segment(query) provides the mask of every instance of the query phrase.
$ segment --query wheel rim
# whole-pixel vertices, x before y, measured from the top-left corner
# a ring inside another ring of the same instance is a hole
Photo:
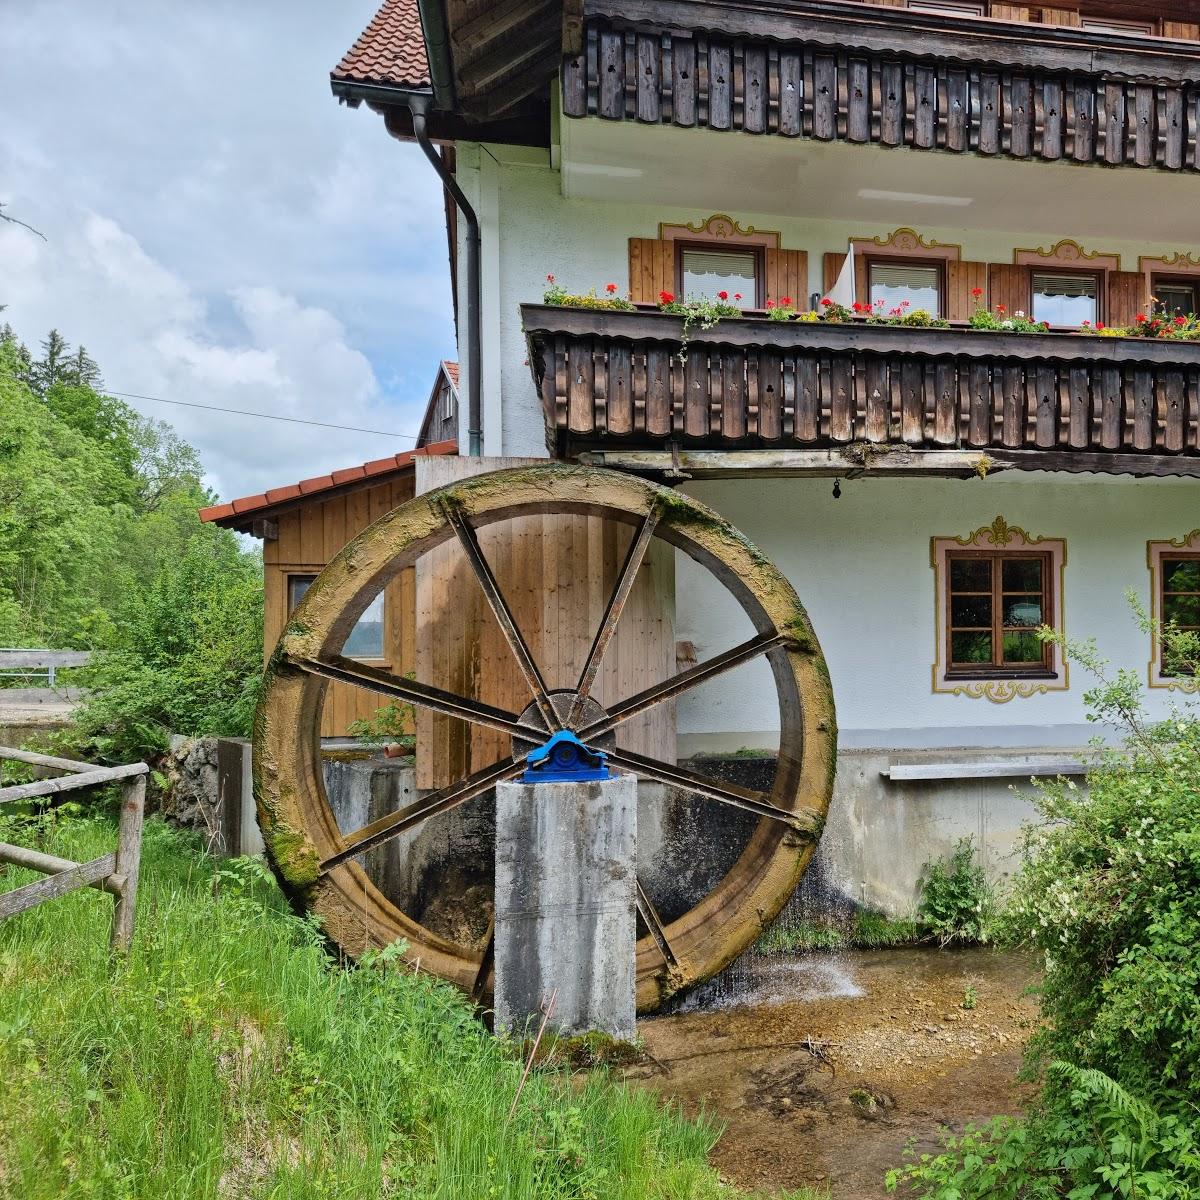
[[[823,656],[805,612],[787,579],[731,526],[697,501],[631,476],[590,468],[548,465],[477,476],[415,498],[371,525],[326,567],[292,615],[268,665],[255,725],[255,789],[265,842],[292,898],[319,916],[328,935],[351,956],[406,938],[408,959],[479,997],[487,994],[491,943],[481,956],[415,922],[381,891],[351,857],[464,802],[521,771],[511,756],[358,831],[342,835],[324,790],[319,727],[328,681],[348,682],[532,740],[545,736],[519,716],[342,658],[339,651],[360,614],[387,582],[430,550],[458,539],[523,671],[541,721],[572,726],[585,741],[606,736],[616,724],[749,660],[764,656],[770,665],[779,705],[781,741],[771,791],[756,794],[629,751],[611,751],[614,767],[756,813],[760,818],[734,866],[695,906],[664,926],[639,883],[638,912],[647,931],[636,944],[638,1011],[650,1011],[672,994],[714,974],[743,951],[786,902],[808,865],[830,801],[836,745],[833,699]],[[552,698],[516,627],[505,629],[505,604],[474,534],[504,520],[532,514],[601,516],[633,527],[635,533],[574,693],[586,698],[561,717],[562,698]],[[735,598],[755,629],[751,639],[632,697],[610,703],[600,721],[587,698],[638,568],[653,538],[660,538],[706,568]]]

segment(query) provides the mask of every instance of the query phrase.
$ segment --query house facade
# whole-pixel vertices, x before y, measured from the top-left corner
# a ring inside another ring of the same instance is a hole
[[[1149,615],[1200,628],[1200,345],[1192,318],[1200,306],[1200,25],[1190,4],[1081,1],[1050,6],[967,1],[562,0],[491,7],[466,0],[390,0],[332,75],[335,95],[379,110],[391,134],[432,144],[462,203],[449,206],[462,366],[459,450],[467,458],[475,431],[483,458],[562,459],[635,472],[678,486],[726,516],[787,574],[808,609],[827,660],[837,705],[840,751],[837,795],[822,853],[838,890],[898,912],[910,901],[919,865],[972,833],[994,875],[1004,875],[1026,806],[1018,791],[1033,770],[1072,769],[1092,736],[1082,671],[1033,631],[1047,624],[1142,675],[1157,717],[1196,690],[1136,618],[1126,593]],[[773,754],[779,737],[766,664],[749,664],[681,700],[675,717],[678,756]],[[679,558],[663,591],[679,662],[704,660],[733,642],[731,601]]]

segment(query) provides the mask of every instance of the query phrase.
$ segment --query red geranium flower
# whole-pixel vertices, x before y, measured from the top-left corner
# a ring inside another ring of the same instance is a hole
[[[1174,322],[1176,326],[1184,326],[1187,322],[1185,317],[1181,315],[1177,315]]]
[[[547,282],[552,283],[554,282],[555,278],[552,273],[547,273],[546,278]]]
[[[977,299],[983,295],[983,289],[979,287],[972,288],[972,296]]]
[[[611,295],[617,292],[617,286],[615,283],[611,282],[606,284],[606,292]]]
[[[826,307],[830,307],[833,303],[831,299],[825,296],[820,302],[821,306]]]
[[[1144,323],[1147,319],[1146,314],[1142,313],[1138,313],[1135,318],[1135,321],[1139,323]]]
[[[790,306],[792,303],[792,298],[789,296],[785,296],[781,298],[780,303],[785,306]]]
[[[743,297],[741,293],[734,293],[734,301],[741,301]]]
[[[765,301],[765,309],[773,309],[775,306],[775,301],[769,298]]]
[[[1098,322],[1094,328],[1098,331],[1102,331],[1106,328],[1104,324]]]
[[[719,300],[724,301],[728,300],[728,292],[724,290],[717,292],[717,296]]]
[[[671,292],[664,290],[659,292],[659,300],[661,304],[669,304],[673,302],[675,298]]]
[[[1006,306],[1002,304],[998,304],[996,307],[996,311],[1002,314],[1007,311]]]

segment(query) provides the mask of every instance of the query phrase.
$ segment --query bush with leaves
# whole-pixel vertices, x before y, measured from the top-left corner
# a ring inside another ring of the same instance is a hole
[[[940,1156],[927,1156],[892,1175],[891,1184],[937,1200],[1021,1200],[1059,1196],[1077,1200],[1130,1200],[1134,1197],[1192,1200],[1200,1196],[1200,776],[1200,720],[1187,711],[1155,724],[1147,718],[1141,674],[1129,669],[1111,670],[1091,642],[1066,644],[1067,653],[1097,680],[1086,696],[1093,719],[1119,727],[1126,739],[1120,749],[1098,747],[1086,791],[1071,780],[1041,783],[1033,795],[1043,820],[1029,831],[1005,924],[1010,938],[1039,952],[1046,964],[1041,996],[1043,1024],[1027,1048],[1027,1071],[1042,1078],[1042,1092],[1025,1122],[1000,1122],[952,1140]],[[1193,670],[1197,664],[1195,637],[1152,623],[1140,610],[1137,617],[1148,635],[1162,638],[1175,670]],[[1059,635],[1043,629],[1041,637],[1062,642]]]
[[[947,862],[935,861],[927,865],[923,874],[917,919],[924,935],[936,939],[940,945],[986,943],[996,906],[993,890],[982,867],[977,862],[972,838],[961,839]]]

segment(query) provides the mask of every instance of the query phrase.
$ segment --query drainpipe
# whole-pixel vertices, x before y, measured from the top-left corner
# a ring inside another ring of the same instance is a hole
[[[468,385],[468,452],[470,456],[481,456],[481,297],[480,228],[478,218],[454,176],[429,139],[426,127],[427,104],[414,97],[408,103],[415,135],[419,144],[456,204],[467,225],[466,248],[466,273],[467,279],[466,324]]]

